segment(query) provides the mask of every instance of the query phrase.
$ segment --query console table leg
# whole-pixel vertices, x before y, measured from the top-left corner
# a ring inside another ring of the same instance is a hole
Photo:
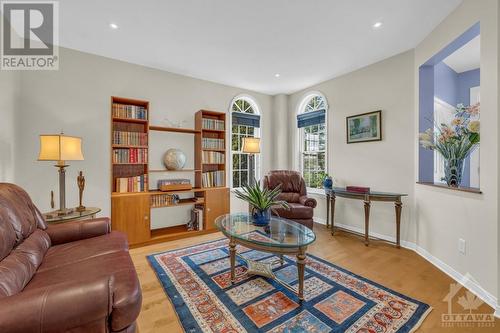
[[[235,272],[236,252],[236,245],[233,239],[233,238],[230,239],[229,248],[230,256],[231,276],[231,283],[234,283],[235,279]]]
[[[326,206],[327,210],[326,219],[326,228],[329,228],[329,224],[330,208],[330,194],[326,194]]]
[[[331,198],[331,218],[330,222],[331,226],[331,234],[333,237],[335,229],[334,228],[334,223],[335,205],[336,199],[335,195],[332,195]]]
[[[402,203],[400,199],[399,199],[395,202],[396,220],[396,238],[397,242],[396,243],[397,248],[400,248],[400,227],[401,219]]]
[[[298,277],[299,281],[298,286],[298,297],[300,301],[304,301],[304,282],[305,268],[306,254],[305,249],[301,248],[300,250],[299,248],[299,252],[297,255],[297,259]]]
[[[365,245],[368,246],[369,242],[369,224],[370,206],[370,202],[369,200],[365,200],[364,203],[365,221]]]

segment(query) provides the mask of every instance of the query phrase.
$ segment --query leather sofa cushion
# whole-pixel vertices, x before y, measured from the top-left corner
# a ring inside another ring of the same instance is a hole
[[[0,209],[0,262],[4,258],[11,252],[14,247],[16,243],[16,234],[12,224],[6,222],[8,218],[5,210]]]
[[[13,250],[4,260],[0,261],[0,297],[10,296],[21,292],[30,281],[40,265],[45,255],[51,244],[48,236],[43,230],[36,230],[22,243]]]
[[[36,230],[39,228],[43,230],[46,229],[46,224],[41,214],[25,191],[16,185],[12,184],[1,183],[0,190],[0,211],[3,211],[0,215],[0,224],[4,224],[11,225],[16,235],[16,240],[14,246],[16,246],[20,244]],[[1,252],[0,257],[4,257]]]
[[[279,200],[283,200],[289,203],[299,203],[300,198],[300,194],[295,192],[283,192],[279,194],[277,199]]]
[[[73,246],[58,245],[51,248],[39,269],[25,289],[30,290],[58,284],[68,281],[77,281],[89,277],[112,276],[114,280],[113,289],[113,308],[110,322],[112,331],[123,330],[134,322],[140,312],[141,302],[141,290],[133,263],[127,251],[112,251],[112,245],[121,248],[127,248],[126,239],[118,233],[112,233],[107,236],[93,238],[72,242]],[[102,250],[108,253],[101,254],[93,248]],[[62,257],[69,257],[62,262],[61,262]]]
[[[66,265],[76,263],[99,256],[122,251],[128,251],[127,239],[126,234],[119,232],[112,232],[106,235],[63,244],[59,245],[53,246],[48,250],[38,272],[39,273]]]
[[[291,202],[293,203],[289,203],[290,208],[289,210],[282,208],[277,208],[273,207],[273,214],[284,218],[291,219],[313,219],[313,208],[307,206],[303,206],[303,205],[299,203],[295,203]]]

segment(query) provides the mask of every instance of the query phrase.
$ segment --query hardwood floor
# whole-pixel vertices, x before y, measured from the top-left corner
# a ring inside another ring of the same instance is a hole
[[[393,246],[383,242],[371,241],[369,248],[365,247],[360,237],[341,232],[336,233],[334,237],[330,236],[330,231],[321,225],[315,225],[317,240],[308,250],[308,252],[401,293],[417,299],[432,306],[433,310],[425,320],[417,332],[500,332],[500,320],[496,319],[494,328],[463,327],[442,327],[441,316],[448,312],[448,304],[442,301],[448,293],[452,279],[414,252],[406,249],[397,249]],[[183,332],[175,312],[155,274],[146,259],[147,255],[176,248],[189,246],[208,241],[223,238],[221,232],[197,237],[184,239],[137,248],[130,251],[134,263],[138,272],[143,294],[143,304],[141,313],[138,319],[139,333],[164,332],[172,333]],[[455,297],[453,305],[453,313],[467,313],[457,302],[457,298],[466,292],[462,289]],[[493,309],[485,304],[471,313],[494,313]]]

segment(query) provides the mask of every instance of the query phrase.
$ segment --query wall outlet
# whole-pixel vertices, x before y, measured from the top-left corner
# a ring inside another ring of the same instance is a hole
[[[460,238],[458,244],[458,248],[460,253],[464,255],[466,254],[466,242],[465,240]]]

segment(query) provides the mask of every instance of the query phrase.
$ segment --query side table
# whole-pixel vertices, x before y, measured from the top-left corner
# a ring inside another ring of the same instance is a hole
[[[57,215],[57,211],[45,213],[42,214],[46,222],[50,224],[57,224],[62,223],[79,220],[91,219],[95,218],[97,214],[102,210],[96,207],[86,207],[85,211],[79,212],[75,210],[71,213],[67,215],[61,216]]]

